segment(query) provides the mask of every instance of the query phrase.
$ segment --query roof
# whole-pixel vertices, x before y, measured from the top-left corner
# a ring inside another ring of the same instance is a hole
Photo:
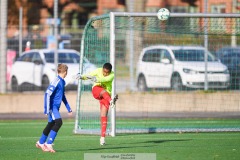
[[[44,53],[49,52],[53,52],[56,50],[52,49],[34,49],[27,51],[23,52],[23,54],[30,52],[36,51],[37,52],[46,52]],[[72,52],[77,53],[75,52],[79,53],[79,52],[73,49],[58,49],[58,52]]]
[[[163,48],[169,48],[174,50],[179,49],[202,49],[200,50],[205,49],[203,46],[195,46],[197,45],[189,46],[191,45],[182,46],[178,45],[180,46],[168,45],[152,45],[154,46],[150,46],[143,49],[146,50],[150,49]]]

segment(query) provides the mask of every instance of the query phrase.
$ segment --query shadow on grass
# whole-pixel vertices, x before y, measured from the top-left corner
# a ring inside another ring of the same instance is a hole
[[[186,141],[190,141],[193,139],[174,139],[176,140],[172,139],[174,140],[160,140],[146,141],[141,143],[159,143],[172,142],[181,142]]]
[[[87,148],[86,146],[86,149],[75,149],[77,148],[73,149],[59,150],[56,152],[66,152],[83,151],[90,151],[107,150],[111,150],[126,149],[135,148],[133,149],[139,148],[154,147],[158,146],[159,143],[172,142],[179,142],[186,141],[190,141],[193,139],[180,139],[182,140],[176,139],[172,139],[174,140],[160,140],[146,141],[142,142],[128,143],[112,144],[108,144],[104,146],[102,146],[95,148]],[[129,146],[129,144],[145,144],[143,143],[148,143],[151,145],[144,145],[138,146],[132,145],[134,146]],[[119,146],[121,145],[123,145],[124,146]],[[117,144],[118,146],[116,146]]]
[[[97,148],[92,148],[88,149],[90,148],[86,149],[88,148],[84,149],[71,149],[61,150],[57,150],[57,152],[66,152],[81,151],[85,152],[87,151],[91,151],[106,150],[116,150],[120,149],[135,148],[140,148],[153,147],[158,145],[152,145],[136,146],[126,146],[112,147],[109,145],[105,145],[107,146],[101,146]]]
[[[156,143],[154,144],[158,143],[173,142],[181,142],[186,141],[190,141],[193,139],[174,139],[170,140],[154,140],[141,142],[137,142],[123,143],[121,144],[134,144],[149,143]]]

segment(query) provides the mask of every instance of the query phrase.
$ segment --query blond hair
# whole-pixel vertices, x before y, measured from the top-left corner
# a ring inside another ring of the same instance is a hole
[[[59,64],[58,65],[58,69],[57,67],[58,74],[61,73],[63,73],[68,70],[68,66],[65,64],[61,64],[63,63]]]

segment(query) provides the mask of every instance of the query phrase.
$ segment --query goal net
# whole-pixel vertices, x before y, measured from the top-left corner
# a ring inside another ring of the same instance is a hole
[[[171,13],[169,19],[165,21],[160,21],[157,17],[157,13],[126,13],[114,12],[112,13],[96,17],[89,20],[85,27],[82,39],[81,48],[81,55],[99,68],[106,62],[112,63],[115,74],[112,95],[118,94],[119,98],[115,108],[109,110],[108,133],[113,136],[117,133],[139,133],[162,132],[192,132],[201,131],[205,132],[220,131],[240,131],[240,124],[237,118],[240,114],[239,83],[240,74],[236,73],[240,65],[237,53],[240,55],[240,48],[236,47],[239,42],[240,25],[239,18],[239,14],[197,14]],[[86,85],[80,79],[79,83],[77,101],[77,110],[74,133],[85,134],[98,134],[100,131],[100,113],[99,102],[92,97],[91,89],[91,85]],[[80,74],[86,69],[83,57],[80,61]]]

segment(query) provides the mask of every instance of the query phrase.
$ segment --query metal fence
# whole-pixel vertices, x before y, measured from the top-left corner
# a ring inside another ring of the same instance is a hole
[[[23,28],[22,37],[21,36],[22,42],[21,46],[23,46],[21,51],[19,49],[20,45],[19,40],[20,39],[19,34],[18,26],[14,26],[8,27],[7,31],[12,33],[8,33],[7,45],[7,49],[14,50],[17,52],[17,56],[18,55],[22,53],[18,53],[22,51],[22,52],[26,50],[26,48],[34,49],[47,48],[51,48],[51,46],[49,46],[54,35],[53,33],[54,27],[49,25],[43,26],[36,25],[32,26],[28,26]],[[62,26],[58,28],[59,31],[58,36],[59,34],[58,39],[59,47],[70,48],[80,51],[80,42],[82,34],[82,29],[83,31],[84,26],[78,26],[77,28],[73,28],[69,26]],[[27,45],[27,42],[30,42],[30,46]]]
[[[11,76],[12,66],[17,59],[21,56],[23,52],[31,50],[40,49],[54,49],[55,42],[54,31],[54,26],[49,25],[41,26],[35,25],[33,26],[29,26],[19,29],[19,26],[12,26],[7,28],[7,33],[6,46],[6,57],[2,56],[5,55],[1,53],[2,59],[6,59],[7,63],[6,64],[6,77],[1,76],[1,79],[6,78],[6,81],[2,80],[1,85],[1,89],[6,84],[6,92],[12,92],[11,83]],[[58,49],[72,49],[80,52],[80,43],[84,26],[73,27],[67,26],[62,26],[58,28]],[[27,90],[33,90],[33,87],[23,86],[22,91]],[[18,33],[21,29],[22,33]],[[2,69],[1,72],[2,74]]]

